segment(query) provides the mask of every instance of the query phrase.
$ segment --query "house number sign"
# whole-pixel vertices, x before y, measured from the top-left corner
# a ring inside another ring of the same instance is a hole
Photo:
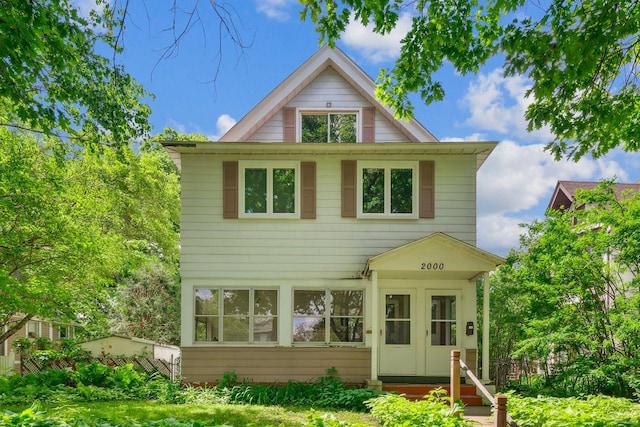
[[[445,266],[445,264],[444,263],[432,262],[428,262],[426,263],[422,263],[420,269],[423,270],[444,270]]]

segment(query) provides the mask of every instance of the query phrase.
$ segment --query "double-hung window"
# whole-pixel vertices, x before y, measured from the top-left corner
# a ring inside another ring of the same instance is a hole
[[[199,342],[268,343],[274,343],[278,341],[278,292],[274,289],[245,289],[201,288],[195,290],[195,341]]]
[[[382,216],[403,218],[417,218],[418,167],[417,162],[358,162],[358,217],[376,217]]]
[[[240,161],[239,166],[239,197],[240,217],[300,217],[300,163],[295,161],[276,161],[272,162],[260,161]]]
[[[363,290],[294,290],[293,342],[298,343],[363,343]]]
[[[358,113],[354,111],[313,111],[307,112],[303,111],[300,116],[301,142],[306,143],[354,143],[358,141]]]

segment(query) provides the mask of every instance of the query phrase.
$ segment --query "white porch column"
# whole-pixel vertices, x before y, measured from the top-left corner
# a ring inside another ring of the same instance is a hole
[[[482,322],[483,326],[482,347],[482,381],[485,383],[489,383],[489,365],[490,349],[489,345],[490,327],[490,277],[489,272],[485,272],[483,279],[483,299]]]
[[[380,310],[379,307],[379,299],[378,278],[377,271],[372,271],[371,276],[372,285],[371,288],[372,296],[371,300],[372,302],[371,325],[372,330],[371,339],[371,380],[377,380],[378,354],[380,332],[379,317]]]

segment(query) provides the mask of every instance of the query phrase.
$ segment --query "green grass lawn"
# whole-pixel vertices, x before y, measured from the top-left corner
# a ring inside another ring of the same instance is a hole
[[[205,422],[209,425],[234,426],[270,426],[295,427],[308,425],[310,414],[321,415],[327,413],[340,420],[355,426],[380,426],[373,418],[366,414],[343,411],[330,412],[326,410],[315,410],[304,408],[286,408],[275,406],[220,404],[197,405],[191,404],[164,404],[148,401],[126,401],[124,402],[101,402],[60,404],[55,406],[42,405],[48,416],[62,419],[68,422],[81,419],[90,424],[98,425],[100,420],[109,421],[113,424],[118,423],[128,424],[133,422],[157,420],[172,418],[179,420],[189,420]],[[20,412],[23,408],[6,408],[14,412]]]

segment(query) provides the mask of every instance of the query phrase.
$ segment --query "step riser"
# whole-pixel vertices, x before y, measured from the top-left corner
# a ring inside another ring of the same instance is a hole
[[[383,391],[392,392],[403,395],[409,400],[415,401],[420,400],[434,390],[439,389],[445,390],[448,397],[450,394],[450,387],[443,385],[426,385],[404,384],[383,384],[382,389]],[[460,388],[461,400],[465,406],[481,406],[483,402],[481,397],[477,395],[476,387],[473,385],[462,384]]]

